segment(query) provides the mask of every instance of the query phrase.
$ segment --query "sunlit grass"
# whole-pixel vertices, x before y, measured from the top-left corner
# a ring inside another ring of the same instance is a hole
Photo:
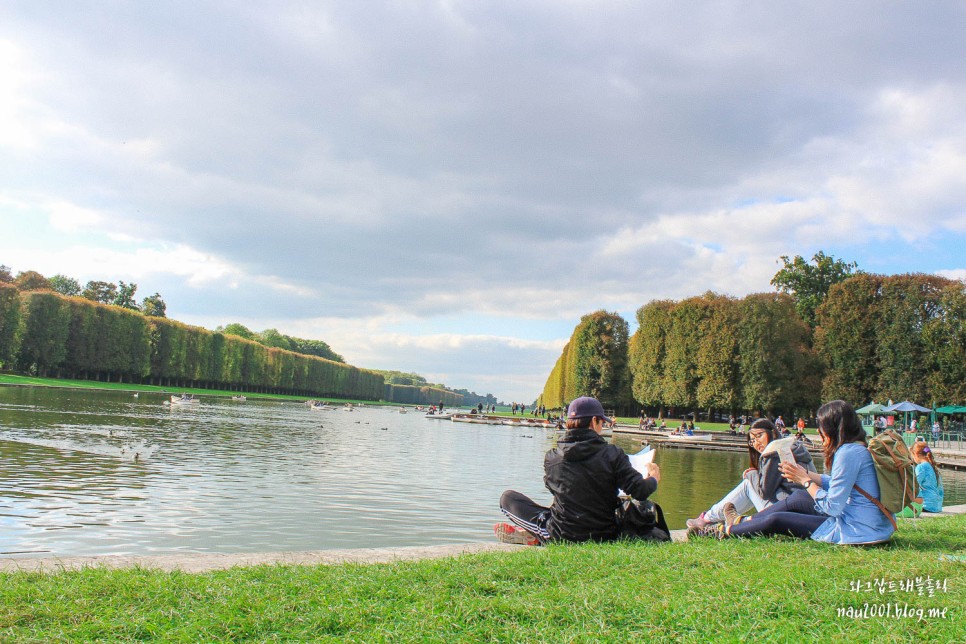
[[[303,567],[264,566],[201,574],[95,569],[55,574],[21,573],[0,575],[0,641],[125,641],[151,639],[174,641],[488,641],[513,642],[740,641],[962,641],[966,563],[942,561],[940,555],[966,551],[966,516],[905,522],[891,545],[873,548],[843,547],[781,539],[715,541],[704,539],[684,544],[625,543],[524,548],[512,553],[494,552],[453,558],[388,564]],[[925,611],[946,609],[946,618],[846,618],[837,609],[889,602]],[[921,579],[924,591],[854,592],[853,582],[899,581]],[[931,597],[923,580],[933,579]]]

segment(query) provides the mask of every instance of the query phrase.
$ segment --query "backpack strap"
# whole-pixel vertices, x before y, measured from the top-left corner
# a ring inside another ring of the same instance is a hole
[[[866,498],[874,503],[882,512],[890,522],[895,530],[898,530],[898,526],[896,521],[894,515],[885,508],[880,501],[868,493],[858,485],[854,484],[855,489]]]

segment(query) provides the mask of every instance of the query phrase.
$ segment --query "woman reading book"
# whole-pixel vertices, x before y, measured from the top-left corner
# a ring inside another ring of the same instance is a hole
[[[778,452],[766,450],[767,446],[779,438],[776,426],[768,418],[759,418],[752,423],[748,435],[749,468],[745,470],[738,485],[708,510],[695,519],[690,519],[685,523],[692,534],[711,525],[725,523],[725,509],[732,513],[745,514],[753,509],[759,511],[789,496],[797,489],[802,489],[800,485],[784,479],[779,471],[780,457]],[[791,446],[791,453],[795,461],[799,463],[808,471],[816,471],[812,458],[806,447],[798,441]]]
[[[839,400],[824,404],[817,412],[819,434],[823,447],[826,474],[811,473],[797,463],[786,462],[779,465],[783,476],[790,481],[801,484],[804,488],[751,517],[737,517],[703,531],[702,534],[722,538],[732,536],[775,535],[779,534],[837,544],[866,544],[883,542],[890,538],[894,530],[893,524],[877,506],[858,491],[859,486],[876,499],[880,497],[878,482],[872,458],[866,443],[866,434],[855,411],[849,403]]]

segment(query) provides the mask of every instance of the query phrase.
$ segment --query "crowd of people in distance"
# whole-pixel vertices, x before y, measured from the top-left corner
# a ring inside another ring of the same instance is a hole
[[[889,540],[895,529],[895,518],[882,506],[877,472],[862,423],[850,403],[838,400],[821,405],[816,416],[825,474],[819,474],[806,445],[805,421],[799,417],[795,438],[767,448],[772,442],[792,435],[779,415],[774,422],[764,417],[747,422],[749,465],[735,487],[698,517],[687,521],[689,537],[708,536],[718,538],[783,535],[835,544],[874,544]],[[660,467],[652,462],[642,471],[636,470],[623,450],[600,437],[605,426],[613,423],[597,399],[580,396],[567,407],[566,432],[544,458],[544,482],[554,498],[550,506],[542,506],[518,491],[506,490],[499,502],[507,521],[493,526],[498,539],[507,543],[539,545],[555,541],[607,541],[629,536],[669,541],[660,506],[649,501],[661,481]],[[928,444],[921,440],[910,449],[923,503],[911,509],[910,517],[921,511],[941,512],[944,492],[941,477]],[[644,429],[655,428],[655,422],[642,411],[639,426]],[[739,431],[747,419],[731,419],[732,431]],[[677,432],[693,430],[693,425],[684,422]]]

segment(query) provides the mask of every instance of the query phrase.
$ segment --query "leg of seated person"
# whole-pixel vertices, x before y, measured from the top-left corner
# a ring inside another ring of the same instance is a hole
[[[500,501],[501,510],[511,523],[532,533],[543,541],[549,540],[550,534],[546,527],[549,509],[536,503],[525,495],[513,490],[507,490],[502,495]]]
[[[828,518],[815,510],[814,500],[806,490],[797,490],[788,497],[766,508],[754,516],[732,527],[729,533],[733,536],[768,535],[783,534],[804,538],[810,537],[813,531]]]
[[[786,535],[804,539],[809,538],[816,529],[829,518],[822,515],[812,514],[804,514],[796,512],[782,511],[769,513],[763,512],[735,525],[728,531],[727,536],[759,536]]]
[[[767,507],[767,502],[761,498],[750,481],[743,479],[740,483],[703,515],[708,522],[720,523],[724,521],[723,508],[728,503],[732,503],[739,514],[744,514],[753,509],[761,511]]]

